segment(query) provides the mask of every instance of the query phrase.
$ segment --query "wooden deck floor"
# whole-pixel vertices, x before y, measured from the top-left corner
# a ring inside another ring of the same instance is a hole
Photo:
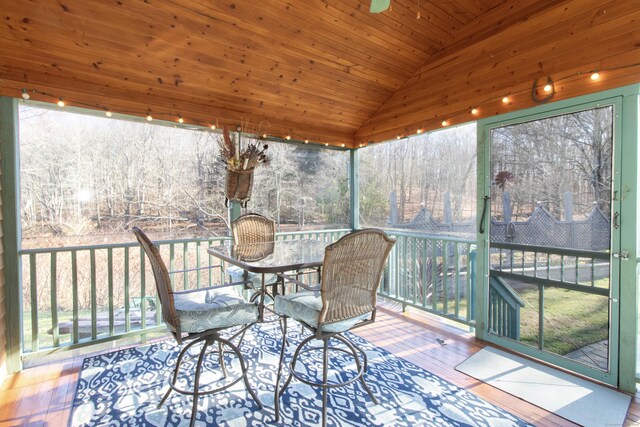
[[[467,333],[416,313],[401,313],[391,305],[385,305],[379,312],[376,323],[359,330],[358,334],[375,344],[388,350],[471,392],[527,421],[540,426],[574,426],[568,421],[468,376],[455,370],[455,366],[487,344],[476,340],[472,333]],[[0,388],[0,426],[63,426],[67,425],[78,376],[84,356],[78,356],[63,361],[27,369],[20,373],[8,377]],[[633,399],[624,426],[640,425],[640,400],[637,394]],[[445,344],[441,345],[436,338],[444,340]]]

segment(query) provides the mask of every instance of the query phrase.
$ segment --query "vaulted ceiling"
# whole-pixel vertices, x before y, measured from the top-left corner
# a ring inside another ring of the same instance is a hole
[[[143,0],[0,0],[2,15],[0,30],[0,95],[19,98],[24,88],[33,99],[54,102],[61,98],[70,105],[174,121],[182,117],[187,124],[243,126],[244,130],[277,136],[354,147],[442,126],[454,124],[537,104],[530,95],[534,79],[557,81],[554,100],[640,81],[640,2],[636,0],[595,1],[591,0],[392,0],[392,9],[380,14],[369,13],[369,0]],[[591,70],[602,70],[602,81],[590,82],[586,77]],[[504,95],[511,95],[507,105],[500,101]]]

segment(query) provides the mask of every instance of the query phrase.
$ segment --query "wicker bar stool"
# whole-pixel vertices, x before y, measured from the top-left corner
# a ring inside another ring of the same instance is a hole
[[[238,217],[231,225],[232,234],[233,240],[235,245],[241,244],[264,243],[275,242],[275,222],[265,216],[255,213],[248,213]],[[230,277],[232,282],[237,282],[244,281],[248,284],[244,287],[253,291],[250,301],[254,301],[260,296],[262,289],[262,278],[260,274],[248,272],[236,266],[228,266],[225,271]],[[270,274],[265,276],[265,283],[271,285],[276,286],[278,281],[276,274]],[[274,287],[273,293],[275,293]]]
[[[148,258],[155,278],[156,288],[161,305],[163,319],[178,344],[188,342],[182,349],[177,358],[169,388],[159,403],[158,408],[162,406],[172,391],[191,396],[193,400],[190,426],[194,426],[197,416],[197,404],[200,396],[213,394],[228,389],[240,381],[244,381],[245,387],[260,409],[262,409],[262,403],[248,382],[246,364],[239,348],[240,344],[236,345],[231,341],[237,337],[241,340],[247,329],[258,321],[258,308],[255,304],[246,302],[233,286],[223,285],[193,290],[174,292],[172,288],[169,273],[161,257],[158,249],[139,228],[133,226],[133,232]],[[199,384],[206,356],[212,353],[218,355],[217,364],[220,368],[223,379],[209,384]],[[224,357],[224,353],[231,353],[237,357],[240,367],[240,374],[229,379]],[[202,346],[198,356],[195,372],[183,367],[183,363],[188,359],[188,350],[197,345]],[[223,338],[220,333],[232,327],[238,327],[231,337]],[[178,382],[184,382],[188,385],[192,383],[194,387],[187,389]]]
[[[280,398],[294,378],[306,384],[322,388],[322,425],[326,426],[328,395],[328,389],[345,386],[359,380],[363,387],[374,402],[379,403],[363,379],[367,369],[367,358],[366,353],[342,334],[357,327],[363,326],[374,322],[376,311],[376,294],[387,258],[395,242],[382,231],[375,229],[365,229],[348,234],[326,248],[320,287],[310,287],[290,276],[281,275],[285,281],[290,281],[306,290],[281,296],[275,296],[274,311],[281,316],[283,333],[279,366],[276,378],[275,395],[275,406],[276,422],[280,416]],[[292,318],[301,324],[312,333],[298,345],[289,364],[288,375],[281,388],[282,369],[287,345],[287,318]],[[355,363],[356,368],[349,379],[341,382],[330,382],[328,378],[329,352],[340,352],[349,355]],[[310,377],[311,370],[307,369],[303,372],[296,371],[297,362],[304,363],[304,356],[314,352],[322,352],[322,379]],[[312,340],[322,340],[322,346],[317,347],[311,346]]]

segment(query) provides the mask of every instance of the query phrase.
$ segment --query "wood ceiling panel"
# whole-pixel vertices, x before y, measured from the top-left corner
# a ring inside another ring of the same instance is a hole
[[[191,123],[206,124],[212,120],[222,124],[270,122],[270,133],[339,144],[381,140],[423,125],[433,126],[442,116],[461,117],[471,104],[503,92],[524,90],[533,79],[603,61],[619,62],[623,52],[635,53],[637,18],[637,1],[527,0],[392,0],[392,10],[377,15],[369,12],[369,0],[310,0],[296,3],[289,0],[90,0],[0,0],[2,15],[0,30],[0,94],[17,97],[21,88],[31,89],[35,99],[50,101],[62,95],[72,103],[144,116],[149,109],[172,121],[178,113]],[[626,81],[623,71],[613,80]],[[566,94],[576,90],[566,86]]]
[[[358,142],[381,140],[414,133],[417,128],[430,129],[440,126],[440,122],[446,119],[450,125],[475,119],[468,111],[479,104],[483,117],[535,105],[530,96],[532,81],[550,76],[556,79],[566,78],[579,70],[584,74],[594,69],[604,69],[603,64],[609,57],[624,57],[628,68],[617,73],[617,81],[640,81],[640,68],[632,66],[640,61],[640,25],[640,2],[613,1],[596,4],[592,1],[574,0],[542,12],[531,18],[485,40],[461,50],[440,55],[438,60],[425,66],[408,81],[405,86],[395,93],[359,131],[356,138]],[[563,99],[569,96],[612,87],[613,79],[605,85],[591,86],[583,77],[575,88],[562,81],[563,92],[557,86],[555,99]],[[507,107],[500,103],[501,97],[512,94],[518,98]]]
[[[379,64],[371,63],[370,58],[356,52],[351,56],[338,56],[329,50],[329,43],[322,52],[317,47],[314,52],[299,50],[298,45],[308,50],[307,46],[317,43],[313,40],[305,40],[301,43],[288,45],[276,50],[274,42],[262,40],[271,32],[268,27],[253,35],[248,34],[244,31],[240,32],[231,25],[215,28],[216,33],[205,36],[200,28],[192,33],[185,28],[195,29],[197,24],[193,19],[184,24],[175,24],[175,28],[158,20],[153,24],[154,32],[172,34],[163,38],[130,32],[125,39],[121,41],[113,37],[115,32],[124,31],[126,27],[118,28],[105,24],[102,17],[106,11],[99,11],[84,15],[74,28],[63,33],[64,28],[55,29],[45,25],[53,10],[41,11],[40,16],[31,19],[30,25],[42,25],[42,31],[48,31],[75,45],[76,41],[72,38],[76,30],[82,32],[82,42],[93,46],[92,42],[100,41],[97,50],[102,53],[112,43],[115,47],[113,51],[122,55],[143,54],[149,57],[148,66],[152,66],[154,58],[169,57],[196,61],[201,55],[218,56],[227,56],[230,51],[236,51],[240,55],[252,54],[252,58],[268,57],[281,62],[285,65],[299,63],[306,57],[316,57],[315,63],[328,65],[341,71],[348,71],[348,67],[357,64],[369,71],[362,74],[364,82],[377,81],[382,83],[389,82],[389,88],[396,88],[398,79],[406,79],[406,71],[397,65]],[[239,58],[236,65],[249,70],[256,64],[242,64]],[[266,70],[273,66],[273,61],[262,61]],[[234,44],[228,45],[219,40],[234,38]],[[139,28],[149,27],[137,21],[134,27]],[[122,50],[127,43],[132,47],[133,51]],[[56,49],[57,43],[51,47]]]
[[[625,10],[615,14],[613,7],[607,15],[607,21],[602,20],[600,25],[580,31],[571,31],[567,37],[558,37],[543,45],[539,40],[550,31],[544,28],[537,32],[528,33],[528,42],[514,42],[501,46],[501,51],[492,53],[481,58],[472,56],[463,61],[457,61],[465,56],[459,56],[445,66],[433,67],[423,70],[411,79],[404,88],[397,92],[393,99],[386,102],[384,110],[378,113],[377,118],[382,120],[397,115],[397,111],[407,104],[419,110],[432,102],[423,92],[418,91],[415,87],[428,85],[429,81],[436,79],[444,84],[430,89],[429,96],[446,96],[447,102],[457,99],[459,94],[468,95],[467,90],[475,89],[479,93],[488,93],[497,85],[507,89],[523,80],[531,82],[536,78],[558,73],[567,68],[591,62],[595,58],[606,58],[612,52],[624,52],[631,51],[640,44],[638,25],[634,25],[640,20],[640,11],[629,13]],[[561,25],[566,28],[576,28],[580,26],[580,17],[573,17]],[[591,20],[594,13],[585,13],[581,18]],[[510,90],[506,89],[503,95],[508,95]],[[403,119],[408,120],[406,114]]]
[[[246,76],[241,76],[234,72],[234,61],[224,58],[201,55],[193,62],[194,66],[178,75],[173,68],[173,61],[169,59],[169,66],[161,70],[144,70],[142,62],[139,68],[130,68],[124,73],[119,72],[127,65],[126,60],[116,57],[115,53],[109,57],[104,56],[90,64],[77,62],[73,50],[62,51],[58,49],[50,64],[57,64],[55,68],[59,68],[66,63],[65,67],[118,77],[127,82],[137,82],[143,84],[149,80],[149,73],[161,85],[178,85],[183,88],[187,88],[191,82],[203,82],[208,85],[214,84],[216,80],[227,84],[229,89],[223,94],[234,99],[253,95],[253,92],[246,91],[246,87],[240,84],[234,84],[250,78],[253,84],[264,89],[263,97],[277,96],[277,92],[286,89],[288,95],[294,96],[333,99],[335,90],[349,91],[358,104],[368,109],[375,108],[380,101],[372,100],[367,85],[362,84],[355,87],[349,82],[333,79],[328,74],[324,76],[311,66],[288,70],[286,66],[278,66],[281,75],[274,79],[272,73],[252,65],[253,57],[247,57],[246,61],[251,67]],[[26,55],[39,57],[45,54],[50,46],[24,42],[15,46],[15,56],[19,56],[28,49]],[[307,73],[314,82],[314,86],[295,86],[292,81]],[[344,106],[352,104],[353,100],[343,102]],[[190,78],[195,72],[202,75]],[[194,89],[200,92],[202,88],[196,87]],[[293,83],[287,88],[288,82]],[[8,40],[5,45],[10,46]],[[272,63],[272,68],[277,65]],[[382,97],[387,95],[383,92]],[[215,70],[212,74],[211,69]]]

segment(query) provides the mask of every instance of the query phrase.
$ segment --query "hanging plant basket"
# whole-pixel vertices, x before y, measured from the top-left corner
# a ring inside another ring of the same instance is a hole
[[[252,187],[253,186],[254,168],[245,170],[235,171],[227,169],[226,193],[225,202],[225,206],[229,206],[229,201],[239,201],[242,207],[246,207],[247,204],[251,197]]]

